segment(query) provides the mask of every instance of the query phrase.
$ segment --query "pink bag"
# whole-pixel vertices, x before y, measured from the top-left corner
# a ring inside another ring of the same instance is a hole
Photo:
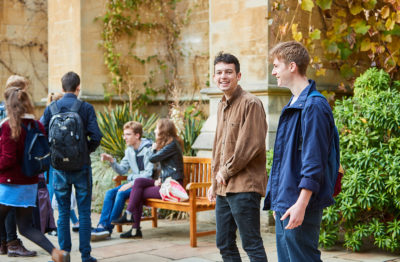
[[[163,201],[180,202],[186,201],[190,198],[189,197],[185,189],[175,180],[170,177],[168,177],[162,184],[160,189],[159,192],[161,196]]]

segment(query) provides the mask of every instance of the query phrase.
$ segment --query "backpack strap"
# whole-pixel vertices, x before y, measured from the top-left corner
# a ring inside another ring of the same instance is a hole
[[[51,115],[55,115],[55,114],[59,113],[60,110],[59,109],[56,103],[58,101],[55,101],[51,103],[49,107]]]
[[[76,113],[78,112],[80,108],[83,103],[83,101],[78,99],[77,99],[72,106],[71,109],[72,112],[76,112]]]

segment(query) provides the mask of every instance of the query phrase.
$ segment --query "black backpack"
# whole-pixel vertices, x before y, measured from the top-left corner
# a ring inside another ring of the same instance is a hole
[[[51,158],[51,165],[56,169],[66,171],[78,171],[82,169],[86,162],[88,154],[87,140],[85,135],[85,131],[81,117],[78,113],[79,109],[83,102],[81,100],[77,99],[71,107],[71,111],[67,112],[61,113],[56,103],[57,101],[53,102],[49,107],[52,116],[49,125],[49,138]]]
[[[24,144],[24,152],[22,164],[22,171],[26,177],[33,177],[43,172],[48,170],[50,165],[50,151],[48,143],[47,138],[42,132],[39,128],[37,121],[34,121],[34,124],[30,123],[26,126],[23,124],[20,125],[26,130],[26,136]]]

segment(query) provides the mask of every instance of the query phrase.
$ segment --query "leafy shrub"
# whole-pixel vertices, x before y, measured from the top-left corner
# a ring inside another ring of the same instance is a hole
[[[202,113],[202,111],[197,111],[197,109],[195,106],[191,105],[185,109],[184,116],[184,128],[183,132],[184,150],[184,155],[189,156],[195,156],[196,154],[195,150],[191,148],[196,139],[199,135],[202,127],[204,123],[204,117]]]
[[[391,82],[389,75],[382,70],[372,68],[356,79],[354,86],[354,97],[347,98],[337,102],[334,111],[335,120],[340,133],[341,161],[346,173],[342,181],[342,191],[336,198],[336,204],[324,210],[320,239],[320,244],[326,247],[332,246],[338,241],[339,231],[344,231],[344,246],[355,251],[359,250],[365,242],[371,242],[376,246],[393,252],[399,250],[400,246],[400,116],[400,101],[399,82]]]
[[[123,126],[126,122],[131,121],[135,121],[140,122],[143,126],[143,137],[149,138],[154,141],[154,132],[158,118],[154,113],[147,119],[137,110],[130,112],[128,104],[121,105],[123,106],[117,105],[114,109],[110,111],[106,109],[104,112],[98,112],[98,121],[99,127],[103,135],[101,146],[104,151],[112,155],[118,159],[122,159],[124,155],[125,147],[125,142],[122,136],[123,134]]]

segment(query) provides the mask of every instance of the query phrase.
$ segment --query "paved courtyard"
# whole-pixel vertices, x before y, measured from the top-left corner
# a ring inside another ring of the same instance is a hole
[[[198,238],[198,248],[191,248],[189,244],[189,221],[169,221],[159,220],[159,228],[151,228],[151,222],[147,221],[142,223],[143,232],[144,238],[140,240],[125,240],[119,238],[119,233],[114,232],[110,240],[96,242],[92,242],[92,253],[99,261],[108,262],[165,262],[169,261],[190,262],[207,262],[222,261],[221,257],[215,245],[215,236],[209,236]],[[355,253],[347,251],[340,247],[330,251],[322,251],[322,260],[326,262],[353,262],[357,261],[374,262],[400,262],[400,255],[397,255],[375,250],[359,253]],[[37,246],[25,239],[23,239],[24,244],[29,248],[38,252],[38,256],[31,258],[10,258],[6,256],[0,256],[0,262],[6,262],[28,261],[35,262],[46,262],[50,260],[50,256]],[[275,236],[271,233],[262,233],[269,262],[277,262],[277,255],[275,245]],[[78,234],[71,232],[73,240],[73,249],[71,255],[71,262],[80,262],[80,254],[78,250]],[[214,228],[213,224],[201,224],[198,226],[204,230]],[[95,225],[99,218],[99,214],[93,214],[93,224]],[[57,246],[57,237],[49,236],[47,237]],[[241,250],[243,261],[249,261],[243,250]],[[125,225],[124,230],[129,229]]]

